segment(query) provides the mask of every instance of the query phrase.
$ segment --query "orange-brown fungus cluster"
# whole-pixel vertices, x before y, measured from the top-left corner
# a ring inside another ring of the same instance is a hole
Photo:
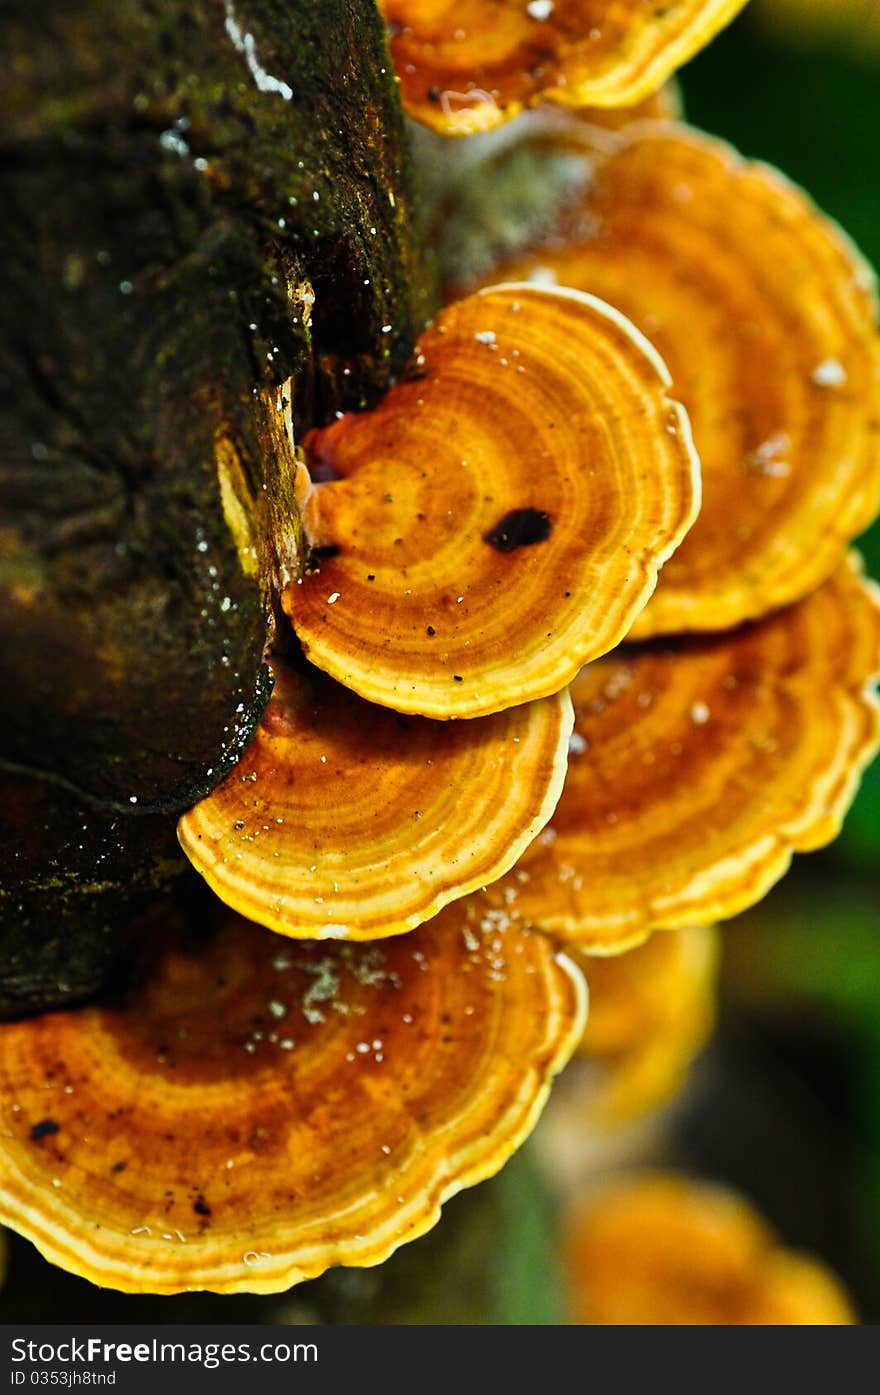
[[[651,936],[645,943],[629,952],[608,957],[572,952],[587,978],[590,1005],[589,1020],[577,1053],[596,1068],[588,1103],[588,1123],[601,1128],[616,1125],[657,1108],[679,1088],[693,1059],[714,1025],[716,984],[719,966],[720,937],[716,927],[694,926]]]
[[[875,513],[880,495],[880,370],[873,279],[845,236],[782,178],[675,122],[666,76],[742,6],[739,0],[383,0],[404,101],[409,113],[448,135],[488,129],[543,96],[579,111],[535,113],[446,164],[429,132],[433,238],[450,302],[420,338],[408,370],[372,411],[348,414],[305,435],[293,488],[305,535],[298,573],[284,566],[270,704],[238,766],[178,824],[183,849],[221,901],[211,933],[172,905],[153,911],[154,961],[125,999],[0,1027],[0,1215],[67,1269],[120,1290],[276,1291],[337,1264],[372,1265],[432,1226],[447,1195],[496,1171],[533,1126],[553,1077],[580,1043],[594,1084],[584,1126],[595,1131],[657,1105],[676,1086],[711,1026],[717,938],[706,926],[755,902],[800,852],[832,839],[879,739],[880,604],[846,548]],[[571,1275],[579,1320],[594,1322],[848,1322],[848,1303],[821,1269],[784,1253],[741,1203],[664,1178],[600,1198],[571,1225]],[[584,974],[555,945],[568,940],[595,993],[596,1013],[584,1037]],[[248,522],[241,560],[262,555]],[[221,484],[233,465],[218,449]]]
[[[441,728],[426,718],[403,715],[368,703],[313,668],[298,669],[275,658],[271,663],[275,684],[269,704],[245,757],[213,792],[180,820],[179,835],[187,855],[221,898],[239,912],[280,933],[296,937],[369,939],[412,929],[456,897],[475,890],[508,870],[549,818],[559,798],[566,768],[573,708],[566,692],[490,716]]]
[[[662,5],[636,0],[487,0],[379,0],[390,29],[392,51],[406,111],[412,117],[446,136],[465,136],[492,129],[541,98],[571,106],[626,107],[648,96],[740,10],[746,0],[668,0]]]
[[[351,414],[306,438],[304,449],[317,482],[305,507],[305,528],[319,564],[284,591],[283,604],[310,660],[372,702],[437,718],[475,717],[556,692],[573,678],[582,664],[608,651],[625,635],[656,585],[658,570],[692,524],[699,504],[699,476],[686,418],[668,394],[667,370],[645,340],[611,307],[574,292],[510,285],[493,288],[447,308],[419,342],[414,371],[369,414]]]
[[[432,1225],[446,1196],[495,1172],[531,1129],[554,1074],[570,1055],[584,1027],[581,977],[539,933],[503,927],[477,902],[458,902],[420,930],[378,946],[291,943],[243,920],[229,916],[207,943],[187,944],[180,924],[157,927],[170,941],[141,988],[116,1006],[93,1007],[0,1027],[0,1204],[4,1217],[57,1263],[102,1285],[130,1291],[277,1291],[336,1264],[372,1265]]]
[[[551,280],[603,297],[628,315],[658,348],[672,372],[675,393],[687,407],[703,472],[703,502],[697,523],[664,569],[661,584],[632,629],[635,635],[725,628],[802,596],[829,576],[841,560],[848,542],[872,520],[880,504],[880,356],[874,276],[839,229],[820,215],[806,198],[769,167],[743,162],[725,145],[679,125],[637,125],[599,144],[581,122],[561,120],[523,128],[523,141],[564,148],[584,161],[584,193],[561,211],[557,229],[525,254],[505,261],[494,275]]]
[[[880,668],[880,606],[876,589],[848,564],[808,599],[761,621],[719,637],[687,637],[625,646],[608,659],[585,668],[571,688],[576,712],[568,776],[556,813],[512,872],[489,888],[492,897],[525,920],[604,954],[629,946],[654,928],[708,922],[732,915],[758,899],[785,872],[793,852],[818,848],[836,835],[862,769],[878,748],[878,703],[865,684]]]
[[[856,1321],[848,1295],[834,1275],[816,1260],[783,1249],[768,1227],[746,1202],[732,1193],[681,1177],[659,1174],[623,1181],[602,1189],[576,1206],[568,1217],[565,1236],[569,1304],[575,1322],[608,1325],[847,1325]]]

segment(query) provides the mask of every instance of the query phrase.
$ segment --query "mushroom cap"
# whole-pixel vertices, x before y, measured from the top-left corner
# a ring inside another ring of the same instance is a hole
[[[443,725],[372,705],[313,668],[303,672],[277,658],[271,661],[276,684],[257,733],[238,765],[214,791],[180,819],[177,831],[185,853],[226,905],[269,928],[292,937],[370,939],[406,931],[428,919],[450,901],[495,879],[509,869],[551,816],[563,787],[573,712],[566,692],[470,722]]]
[[[598,294],[620,308],[654,343],[671,370],[675,392],[688,410],[703,472],[703,504],[697,523],[666,567],[656,592],[634,624],[631,637],[729,627],[808,594],[837,568],[851,539],[868,525],[880,506],[880,345],[874,275],[842,231],[781,175],[764,165],[744,161],[728,146],[685,127],[648,123],[591,142],[585,128],[570,120],[557,124],[555,139],[571,154],[580,144],[590,175],[574,209],[567,204],[553,240],[506,261],[492,275],[521,279],[536,275]],[[544,121],[526,139],[552,143],[554,127]]]
[[[851,1298],[836,1275],[824,1265],[806,1255],[779,1249],[773,1252],[765,1263],[760,1292],[750,1314],[750,1323],[757,1325],[853,1325],[859,1322]]]
[[[465,136],[492,129],[542,98],[568,106],[615,107],[633,105],[657,90],[670,74],[703,46],[742,8],[746,0],[668,0],[662,7],[639,0],[534,0],[528,4],[523,0],[380,0],[380,7],[390,25],[392,51],[406,113],[446,136]]]
[[[677,1091],[693,1058],[705,1042],[714,1025],[716,989],[720,960],[720,934],[715,926],[695,926],[652,935],[643,945],[621,954],[604,958],[573,949],[572,956],[587,978],[591,1013],[577,1053],[598,1068],[589,1109],[591,1123],[616,1125],[657,1108]]]
[[[168,1293],[189,1290],[275,1292],[320,1273],[331,1265],[373,1265],[435,1224],[444,1199],[494,1173],[529,1133],[546,1097],[551,1077],[567,1060],[583,1028],[585,991],[579,971],[541,935],[508,925],[474,898],[456,903],[413,934],[376,945],[292,944],[229,913],[211,941],[187,945],[178,923],[149,975],[127,1000],[0,1026],[0,1215],[55,1263],[98,1284],[126,1291]]]
[[[609,1184],[575,1204],[567,1220],[565,1245],[569,1300],[575,1321],[603,1325],[717,1325],[810,1324],[847,1325],[856,1321],[851,1303],[839,1280],[819,1261],[781,1249],[772,1231],[746,1201],[728,1190],[676,1175],[650,1174]]]
[[[722,636],[685,637],[622,647],[616,654],[585,669],[570,689],[575,708],[575,728],[565,787],[555,815],[512,872],[489,888],[489,895],[533,924],[573,939],[594,953],[619,953],[652,929],[710,922],[731,916],[759,899],[788,867],[793,852],[818,848],[836,836],[863,769],[879,747],[880,711],[869,684],[880,668],[880,590],[860,577],[854,563],[845,566],[812,596],[781,612]]]
[[[626,106],[584,107],[573,113],[579,121],[615,130],[639,121],[660,120],[683,120],[684,106],[680,83],[673,77],[635,104]]]
[[[668,374],[650,345],[614,309],[578,292],[509,285],[490,288],[445,309],[420,341],[412,377],[397,384],[372,412],[349,415],[307,436],[304,445],[316,484],[305,506],[305,528],[320,565],[287,587],[281,599],[309,659],[355,692],[382,705],[437,718],[480,716],[559,691],[584,663],[614,647],[628,630],[656,584],[658,569],[684,536],[699,507],[699,468],[684,411],[667,396]]]
[[[411,122],[409,131],[416,177],[425,215],[425,236],[436,261],[445,303],[460,298],[480,284],[492,284],[501,279],[494,270],[508,258],[554,237],[564,211],[579,204],[591,175],[590,159],[585,159],[585,141],[600,143],[619,128],[639,121],[673,119],[682,116],[679,84],[674,79],[635,107],[585,108],[576,117],[550,106],[525,112],[499,129],[461,141],[451,141]]]

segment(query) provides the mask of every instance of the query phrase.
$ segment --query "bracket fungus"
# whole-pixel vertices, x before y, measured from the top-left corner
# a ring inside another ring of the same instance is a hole
[[[500,921],[477,898],[459,902],[413,934],[379,945],[289,944],[260,927],[228,915],[209,943],[188,948],[179,924],[142,984],[120,1002],[0,1026],[0,1215],[56,1262],[96,1283],[127,1291],[167,1293],[189,1290],[275,1292],[338,1264],[373,1265],[435,1224],[445,1198],[497,1171],[532,1128],[556,1071],[567,1061],[584,1027],[582,975],[544,936]]]
[[[568,106],[625,107],[647,97],[738,13],[746,0],[668,0],[663,6],[628,0],[527,0],[379,0],[390,29],[392,54],[400,81],[404,108],[410,116],[446,136],[465,136],[492,129],[542,98]]]
[[[617,956],[588,955],[572,946],[572,956],[584,973],[589,989],[590,1015],[577,1053],[596,1070],[584,1127],[613,1127],[660,1107],[680,1087],[691,1062],[708,1037],[714,1025],[721,942],[717,926],[693,926],[650,936],[645,943]]]
[[[850,1300],[837,1277],[816,1259],[784,1249],[768,1226],[744,1199],[725,1189],[673,1174],[646,1174],[603,1186],[574,1204],[566,1220],[565,1249],[569,1299],[575,1322],[608,1325],[847,1325],[857,1322]]]
[[[659,567],[684,537],[699,508],[699,469],[685,412],[668,396],[669,375],[653,348],[616,310],[584,294],[508,284],[491,288],[446,308],[420,340],[413,370],[370,413],[352,414],[307,436],[303,446],[315,484],[305,506],[305,529],[318,565],[285,589],[282,600],[309,660],[375,703],[436,718],[477,717],[556,692],[587,662],[622,640],[656,584]]]
[[[570,689],[575,708],[574,749],[563,794],[553,818],[512,872],[491,887],[488,894],[530,923],[573,940],[596,953],[613,953],[642,939],[650,930],[728,918],[760,898],[787,868],[794,852],[816,849],[836,836],[861,772],[880,745],[880,707],[870,685],[880,671],[880,592],[861,577],[854,560],[810,597],[785,610],[722,636],[684,637],[627,645],[608,658],[584,669]]]
[[[567,691],[475,721],[439,726],[428,719],[403,715],[368,703],[316,670],[302,671],[276,658],[271,662],[276,684],[256,736],[237,767],[212,793],[181,818],[177,831],[186,854],[220,898],[234,909],[271,929],[293,937],[371,939],[413,929],[448,903],[506,872],[551,816],[563,787],[573,715]]]
[[[557,223],[535,246],[496,265],[491,275],[528,280],[533,275],[606,298],[632,319],[656,346],[672,372],[675,392],[688,411],[703,472],[703,506],[694,527],[664,569],[657,591],[633,625],[633,636],[726,628],[804,596],[836,570],[850,541],[870,523],[880,506],[880,349],[874,274],[843,233],[785,178],[765,165],[744,161],[727,145],[681,125],[649,123],[598,136],[572,117],[525,124],[520,140],[580,153],[584,174],[581,192],[559,209]]]
[[[880,603],[845,552],[880,501],[880,371],[873,278],[841,232],[783,179],[676,122],[670,73],[743,6],[735,0],[299,0],[154,7],[72,4],[48,27],[19,5],[24,57],[13,66],[11,318],[13,548],[4,634],[10,703],[3,785],[39,777],[48,790],[18,790],[7,823],[44,832],[0,896],[13,921],[0,1011],[33,1016],[0,1025],[0,1216],[57,1264],[98,1284],[134,1292],[277,1292],[335,1265],[373,1266],[435,1224],[446,1197],[495,1173],[531,1131],[555,1076],[580,1047],[601,1078],[592,1118],[637,1114],[672,1089],[712,1022],[716,935],[707,925],[757,900],[799,852],[833,838],[879,735]],[[748,1218],[740,1320],[821,1306],[822,1276],[780,1252]],[[443,165],[428,193],[433,231],[425,237],[384,21],[408,114],[447,136],[488,130],[542,99],[556,104]],[[665,1233],[647,1193],[622,1207],[640,1234],[608,1249],[633,1259],[603,1318],[643,1312],[644,1283],[704,1274],[642,1251]],[[433,267],[459,239],[455,192],[486,177],[470,262],[444,289],[467,287],[415,340],[439,294]],[[492,167],[534,142],[495,203]],[[585,1036],[586,978],[599,1005]]]
[[[581,107],[574,113],[579,121],[614,130],[640,121],[655,120],[679,120],[683,118],[683,102],[681,88],[677,79],[673,77],[632,106]]]

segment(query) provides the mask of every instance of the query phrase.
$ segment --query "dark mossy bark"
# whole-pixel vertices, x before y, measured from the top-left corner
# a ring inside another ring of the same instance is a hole
[[[0,759],[48,780],[99,818],[129,820],[138,813],[174,814],[216,783],[250,737],[268,694],[262,656],[272,632],[274,591],[299,554],[292,443],[282,411],[292,385],[299,425],[374,400],[404,363],[428,312],[427,278],[420,261],[399,110],[381,23],[372,0],[62,0],[48,7],[10,0],[4,7],[4,124],[0,141],[0,207],[5,252],[0,264]],[[58,852],[47,853],[44,910],[47,920],[87,901],[74,887],[92,881],[91,856],[70,839],[64,879],[54,877]],[[121,837],[135,882],[155,860],[140,819]],[[14,908],[19,863],[0,852],[1,906]],[[28,885],[36,898],[40,877],[34,864]],[[20,933],[12,911],[4,933]],[[118,918],[127,905],[121,879]]]
[[[157,896],[189,879],[201,883],[180,853],[172,820],[160,814],[137,818],[92,809],[55,784],[0,766],[0,846],[4,851],[4,876],[0,885],[0,924],[3,928],[0,980],[0,1019],[23,1016],[48,1006],[63,1007],[78,1003],[98,991],[151,931],[140,914]]]

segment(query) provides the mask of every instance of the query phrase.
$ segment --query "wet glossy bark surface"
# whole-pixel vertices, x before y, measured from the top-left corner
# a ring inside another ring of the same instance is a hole
[[[217,782],[248,740],[269,692],[262,657],[272,627],[272,586],[297,557],[298,527],[292,484],[292,444],[276,409],[281,385],[296,376],[296,415],[305,424],[374,398],[404,362],[427,313],[426,279],[418,261],[400,118],[381,24],[370,0],[153,1],[65,0],[48,13],[16,0],[7,9],[6,117],[0,144],[0,195],[5,249],[0,282],[0,758],[49,779],[104,818],[146,811],[176,813]],[[92,872],[71,843],[64,881],[69,891]],[[134,879],[153,858],[143,839],[126,837]],[[4,854],[0,862],[5,907],[17,885],[17,865]],[[46,865],[44,892],[54,908],[61,893]]]

